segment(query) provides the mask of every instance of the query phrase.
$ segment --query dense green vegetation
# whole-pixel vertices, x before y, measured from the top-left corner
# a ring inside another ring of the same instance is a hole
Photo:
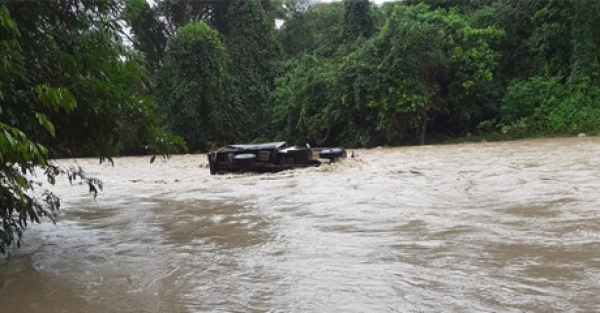
[[[153,7],[142,0],[131,2],[137,13],[129,16],[134,46],[147,58],[150,72],[169,59],[169,47],[164,43],[177,41],[183,25],[200,21],[217,31],[227,54],[226,69],[217,75],[226,84],[216,92],[225,91],[225,99],[215,97],[213,104],[200,99],[192,101],[198,111],[209,106],[218,111],[218,119],[209,117],[216,112],[205,112],[191,122],[182,113],[184,105],[175,106],[163,96],[172,94],[172,88],[159,83],[154,90],[158,105],[174,130],[200,151],[230,141],[283,140],[300,144],[361,146],[390,145],[420,142],[431,136],[445,138],[476,134],[510,134],[510,138],[597,131],[600,124],[600,109],[598,85],[600,14],[597,0],[414,0],[376,5],[366,0],[344,0],[339,2],[321,3],[306,0],[236,1],[158,1]],[[198,64],[195,69],[198,75],[213,73]],[[198,56],[190,56],[189,60],[177,59],[179,63],[191,62]],[[189,76],[182,84],[197,80]]]
[[[78,170],[57,169],[48,158],[66,156],[95,156],[101,159],[124,153],[171,153],[184,143],[169,132],[182,136],[193,151],[204,151],[224,143],[277,140],[298,144],[368,147],[378,145],[413,144],[435,138],[453,138],[470,134],[518,137],[597,132],[600,126],[600,2],[593,0],[413,0],[377,5],[367,0],[345,0],[329,3],[300,0],[112,0],[96,1],[68,0],[51,2],[3,1],[0,7],[0,191],[1,210],[0,249],[16,241],[26,222],[53,214],[60,201],[50,193],[36,199],[30,195],[36,185],[26,174],[40,166],[51,183],[60,174],[87,179],[93,191],[99,183]]]
[[[81,179],[88,183],[91,192],[96,193],[103,185],[96,179],[87,177],[81,169],[65,169],[57,166],[48,158],[60,156],[94,156],[103,161],[118,153],[127,141],[144,145],[147,153],[160,153],[165,156],[183,146],[181,139],[161,130],[152,108],[152,99],[138,83],[145,81],[146,72],[136,51],[125,49],[119,34],[119,19],[113,18],[120,14],[121,3],[68,1],[50,2],[10,1],[0,7],[0,253],[13,243],[19,246],[23,230],[30,222],[39,222],[43,218],[53,219],[60,205],[60,198],[42,188],[42,183],[34,173],[41,171],[46,182],[53,185],[59,175],[70,181]]]

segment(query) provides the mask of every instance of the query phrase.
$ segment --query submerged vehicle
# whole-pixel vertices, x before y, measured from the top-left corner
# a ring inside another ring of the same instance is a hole
[[[319,166],[322,159],[333,162],[341,158],[347,157],[346,149],[340,147],[328,148],[321,147],[315,148],[311,148],[308,144],[305,146],[292,146],[288,147],[286,141],[255,144],[241,144],[227,145],[207,153],[211,175],[230,172],[276,172],[288,169],[315,166]]]

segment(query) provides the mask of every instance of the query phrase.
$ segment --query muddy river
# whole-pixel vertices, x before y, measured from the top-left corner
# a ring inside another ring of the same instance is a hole
[[[148,157],[117,158],[114,167],[99,164],[94,159],[60,160],[60,165],[76,163],[105,182],[104,191],[94,200],[84,187],[62,181],[53,189],[64,198],[58,224],[46,223],[29,228],[25,235],[25,247],[11,250],[9,258],[0,258],[0,312],[452,312],[599,312],[600,300],[600,138],[588,137],[489,143],[355,150],[359,157],[330,165],[272,174],[210,176],[203,155],[178,156],[151,164]]]

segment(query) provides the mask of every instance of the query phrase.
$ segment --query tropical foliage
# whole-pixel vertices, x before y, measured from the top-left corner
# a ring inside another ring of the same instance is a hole
[[[25,208],[37,208],[22,192],[34,185],[26,180],[23,168],[50,167],[49,156],[94,156],[104,158],[123,153],[150,153],[154,151],[172,151],[184,143],[163,129],[184,137],[193,151],[206,151],[221,143],[280,140],[299,144],[361,146],[410,144],[476,133],[504,138],[597,132],[600,127],[600,2],[593,0],[408,0],[377,5],[367,0],[345,0],[323,3],[312,0],[114,0],[92,1],[72,0],[51,2],[3,1],[0,28],[0,102],[0,149],[2,197],[4,244],[11,243],[22,226],[9,222]]]
[[[191,148],[205,148],[205,144],[213,140],[218,140],[222,141],[227,134],[226,130],[229,125],[225,125],[226,117],[229,112],[226,101],[225,87],[227,56],[225,49],[219,38],[218,33],[202,22],[187,24],[179,29],[177,34],[169,42],[164,65],[156,73],[156,99],[161,105],[160,109],[166,117],[165,122],[169,128],[182,135]]]
[[[165,156],[183,146],[180,139],[160,130],[151,107],[153,99],[139,92],[135,83],[141,81],[145,72],[135,53],[126,49],[120,40],[118,22],[111,19],[119,13],[119,2],[89,2],[67,1],[44,3],[10,1],[0,7],[0,253],[12,244],[20,245],[21,234],[28,223],[39,222],[44,218],[53,218],[60,205],[60,198],[42,188],[42,182],[35,179],[37,171],[42,171],[47,183],[54,184],[57,177],[63,175],[71,181],[78,178],[85,180],[94,194],[102,187],[101,181],[89,177],[80,169],[63,169],[53,164],[49,157],[66,156],[94,156],[103,161],[118,153],[122,145],[122,135],[126,129],[134,131],[135,141],[148,147],[147,152],[158,152]]]
[[[152,8],[140,0],[153,15],[139,15],[138,19],[151,21],[152,29],[164,29],[156,39],[140,39],[139,48],[146,55],[157,54],[143,47],[162,47],[164,40],[175,40],[177,29],[188,22],[203,21],[219,33],[228,55],[224,90],[228,98],[219,106],[228,108],[209,130],[201,131],[210,138],[201,139],[203,148],[228,141],[287,140],[291,142],[355,146],[367,146],[423,142],[427,136],[442,137],[462,136],[468,133],[502,133],[511,130],[511,137],[596,132],[598,127],[598,24],[600,20],[597,0],[539,0],[529,1],[507,0],[413,0],[377,5],[367,0],[349,0],[327,3],[304,0],[254,1],[159,1]],[[166,107],[166,116],[180,114]],[[165,106],[168,102],[158,100],[158,106]]]

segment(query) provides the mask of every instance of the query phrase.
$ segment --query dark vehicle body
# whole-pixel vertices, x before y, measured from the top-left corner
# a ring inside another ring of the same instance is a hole
[[[328,159],[332,162],[340,158],[347,157],[345,149],[337,147],[335,148],[314,148],[299,146],[294,146],[288,147],[286,142],[269,142],[271,143],[251,144],[237,144],[224,146],[212,152],[208,153],[208,158],[211,175],[230,172],[276,172],[288,169],[312,166],[317,166],[321,164],[320,159]]]

